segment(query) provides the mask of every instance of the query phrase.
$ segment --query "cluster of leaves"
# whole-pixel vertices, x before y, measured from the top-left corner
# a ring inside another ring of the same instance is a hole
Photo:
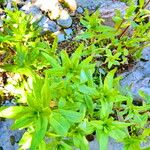
[[[5,10],[6,15],[7,13],[7,18],[4,19],[3,32],[0,32],[0,39],[1,45],[0,43],[1,52],[0,50],[1,55],[5,56],[2,61],[3,61],[2,66],[1,67],[8,71],[22,73],[26,75],[30,74],[30,76],[33,72],[33,70],[39,70],[47,66],[47,61],[42,57],[40,56],[44,53],[48,53],[52,55],[53,55],[55,48],[57,44],[57,40],[54,41],[53,46],[50,47],[48,42],[43,40],[43,39],[41,35],[42,30],[38,27],[37,22],[33,22],[33,16],[29,15],[27,15],[21,11],[15,9],[14,12],[9,10]]]
[[[85,32],[81,33],[78,37],[77,35],[77,40],[84,40],[87,44],[88,42],[88,46],[85,50],[85,55],[90,55],[92,54],[96,56],[94,57],[101,57],[100,61],[101,61],[100,65],[107,65],[109,69],[116,67],[122,64],[128,63],[128,60],[130,57],[138,59],[139,58],[144,47],[148,46],[149,45],[148,41],[150,41],[150,22],[146,18],[150,15],[150,11],[145,7],[149,4],[148,3],[144,4],[144,0],[140,0],[138,5],[136,6],[134,1],[130,1],[130,4],[126,10],[125,14],[121,14],[121,12],[116,10],[116,14],[113,18],[114,25],[111,27],[103,24],[105,24],[105,23],[103,19],[99,18],[99,11],[95,11],[97,12],[91,14],[87,11],[86,10],[85,15],[81,20],[81,24],[86,28]]]
[[[69,150],[74,149],[89,150],[89,144],[86,137],[96,132],[96,137],[100,144],[100,150],[107,150],[108,146],[109,136],[124,144],[124,149],[127,150],[141,149],[140,146],[141,142],[147,141],[147,139],[150,134],[150,130],[147,126],[149,120],[150,102],[150,97],[142,92],[139,94],[145,99],[141,106],[134,105],[132,96],[129,94],[123,94],[119,85],[120,77],[115,78],[116,69],[111,70],[105,77],[100,75],[95,78],[95,73],[96,63],[93,63],[93,59],[92,52],[85,51],[85,45],[81,44],[70,57],[65,50],[57,51],[57,39],[50,45],[44,41],[40,34],[41,30],[37,27],[36,23],[32,23],[32,16],[25,15],[23,12],[16,10],[14,12],[6,9],[7,17],[4,22],[3,32],[0,33],[0,48],[2,49],[2,53],[6,56],[0,68],[5,71],[22,74],[22,81],[16,88],[22,92],[16,94],[16,101],[19,106],[0,107],[0,117],[11,119],[15,120],[13,126],[12,124],[11,129],[26,129],[24,134],[19,143],[21,149],[29,149],[33,150],[37,149],[42,150]],[[99,47],[94,49],[105,50],[107,55],[111,55],[117,57],[122,56],[121,45],[120,48],[121,53],[119,56],[113,55],[114,53],[110,48],[112,45],[105,46],[110,38],[114,44],[116,38],[112,38],[115,30],[113,28],[99,24],[99,20],[95,12],[92,16],[86,15],[85,18],[89,20],[89,22],[81,20],[83,24],[87,24],[88,29],[82,38],[88,37],[95,44],[90,47],[96,47],[97,43]],[[101,30],[101,36],[97,36],[95,28],[97,28],[97,31]],[[125,42],[120,39],[120,43]],[[111,34],[108,33],[111,29]]]

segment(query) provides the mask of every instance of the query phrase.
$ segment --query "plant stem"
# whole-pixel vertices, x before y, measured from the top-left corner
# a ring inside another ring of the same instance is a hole
[[[130,26],[129,24],[122,32],[118,37],[119,40],[126,32]],[[133,20],[134,22],[139,15],[140,13],[139,10]],[[143,6],[142,10],[143,9],[146,7],[147,7],[150,2],[150,0]]]

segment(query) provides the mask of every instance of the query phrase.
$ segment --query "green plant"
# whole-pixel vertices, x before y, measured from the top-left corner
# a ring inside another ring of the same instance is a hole
[[[89,39],[89,47],[82,44],[70,55],[64,50],[57,51],[57,39],[49,46],[48,42],[45,42],[40,35],[40,29],[35,25],[31,23],[32,18],[28,18],[24,13],[17,10],[18,11],[6,11],[11,18],[8,17],[4,26],[4,32],[0,33],[1,49],[11,57],[6,59],[0,66],[2,70],[21,74],[21,81],[14,85],[13,89],[19,91],[14,93],[17,106],[0,107],[0,117],[14,119],[14,123],[10,129],[25,129],[25,133],[19,143],[20,149],[59,150],[69,150],[74,149],[89,150],[89,145],[87,136],[96,133],[96,137],[100,145],[100,150],[107,150],[110,136],[117,141],[122,142],[124,146],[124,150],[128,150],[141,149],[140,144],[144,141],[148,141],[148,136],[150,136],[150,130],[147,126],[149,123],[150,97],[141,91],[139,92],[144,101],[140,106],[135,105],[131,94],[127,92],[124,94],[120,86],[119,82],[121,78],[115,76],[117,69],[111,69],[115,65],[119,65],[120,61],[123,63],[131,51],[124,44],[129,37],[127,44],[135,44],[134,36],[129,36],[122,37],[125,30],[116,32],[116,28],[105,26],[101,24],[102,19],[98,19],[98,11],[90,16],[87,11],[86,20],[80,21],[87,27],[87,31],[79,37],[83,39]],[[99,73],[97,76],[96,72],[97,68],[95,60],[96,55],[105,56],[104,63],[108,63],[109,72],[103,75]],[[139,25],[138,28],[145,27],[144,31],[144,35],[149,25]],[[20,35],[16,28],[16,25],[22,34]],[[23,27],[18,21],[19,20],[23,21]],[[119,25],[121,17],[117,19]],[[15,18],[16,14],[19,19]],[[129,9],[126,14],[129,14]],[[12,62],[7,61],[12,59]],[[125,27],[128,27],[126,23]]]
[[[4,19],[3,32],[0,32],[0,38],[1,46],[0,44],[1,52],[4,56],[3,63],[2,62],[1,68],[5,69],[5,70],[13,72],[18,72],[20,69],[20,73],[24,72],[26,74],[33,74],[33,72],[41,69],[45,67],[47,67],[47,62],[44,57],[41,57],[41,56],[43,52],[52,54],[53,56],[55,53],[55,48],[57,45],[57,39],[54,40],[54,43],[52,47],[50,46],[48,42],[44,41],[41,35],[41,30],[39,26],[38,28],[37,22],[32,22],[33,16],[29,15],[27,15],[23,12],[18,10],[19,9],[14,9],[13,11],[9,10],[5,10],[6,14],[7,12],[7,17],[8,18]]]
[[[91,14],[86,10],[85,13],[84,17],[82,17],[80,21],[81,23],[86,29],[84,32],[77,36],[76,40],[82,40],[86,42],[87,44],[85,51],[86,56],[87,55],[91,55],[92,53],[97,60],[97,56],[101,58],[101,64],[105,65],[107,63],[109,69],[122,64],[128,63],[128,61],[131,57],[134,58],[138,59],[139,58],[144,47],[148,46],[149,44],[150,36],[150,24],[149,20],[148,23],[146,19],[150,14],[150,11],[145,7],[149,4],[149,0],[148,2],[144,4],[144,0],[141,0],[137,6],[132,1],[132,5],[130,4],[126,10],[126,12],[123,16],[119,11],[116,11],[116,15],[113,18],[114,25],[112,27],[105,25],[104,26],[105,21],[99,17],[99,11],[97,11]]]

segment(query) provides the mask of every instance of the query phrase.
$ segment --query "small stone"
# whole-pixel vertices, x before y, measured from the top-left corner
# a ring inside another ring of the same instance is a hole
[[[65,34],[68,36],[68,35],[72,35],[73,34],[73,30],[70,28],[66,29],[64,29]]]
[[[21,6],[21,10],[23,10],[26,14],[30,14],[30,12],[33,16],[32,22],[34,22],[38,20],[42,17],[42,13],[38,7],[34,6],[33,6],[29,3],[28,3],[22,7]]]
[[[52,21],[47,17],[43,16],[39,23],[37,24],[43,28],[43,31],[47,31],[56,32],[61,29],[60,28],[54,21]]]
[[[65,35],[64,34],[60,32],[61,33],[57,34],[58,42],[62,42],[65,41]]]
[[[36,0],[34,3],[34,5],[41,9],[43,11],[48,12],[48,15],[51,20],[54,20],[58,18],[60,13],[60,8],[61,8],[59,4],[59,1],[57,0]]]
[[[8,0],[7,3],[6,7],[7,9],[12,10],[12,5],[11,0]]]
[[[60,14],[60,16],[58,20],[57,19],[57,24],[63,27],[64,28],[69,28],[72,24],[72,18],[71,18],[66,10],[62,10]]]
[[[77,11],[79,14],[83,14],[84,10],[82,7],[78,7],[77,10]]]
[[[72,38],[73,30],[70,28],[66,29],[64,29],[64,31],[66,35],[66,39],[71,39]]]

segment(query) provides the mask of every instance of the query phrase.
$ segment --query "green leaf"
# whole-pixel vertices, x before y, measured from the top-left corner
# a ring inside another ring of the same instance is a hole
[[[83,70],[81,70],[80,75],[80,79],[81,83],[84,83],[88,81],[88,78],[86,72]]]
[[[48,79],[48,75],[46,73],[45,77],[44,84],[41,91],[41,96],[42,102],[44,107],[49,107],[49,106],[51,99],[50,84],[49,86],[50,80]]]
[[[39,146],[39,150],[47,150],[46,146],[46,142],[44,141],[42,141]]]
[[[61,54],[62,66],[65,67],[69,68],[72,67],[71,61],[66,51],[64,50],[60,52],[62,53]]]
[[[21,128],[22,129],[28,127],[33,123],[34,115],[29,113],[30,114],[26,114],[20,118],[16,120],[15,121],[15,122],[11,127],[12,130],[20,129]]]
[[[59,145],[59,150],[72,150],[72,147],[68,144],[62,141],[61,140],[61,145]]]
[[[84,46],[85,45],[81,44],[80,45],[77,49],[72,55],[71,62],[72,62],[74,67],[77,67],[79,63],[81,56],[83,48],[84,50]]]
[[[143,91],[141,90],[138,91],[138,92],[141,97],[145,99],[143,100],[145,100],[147,104],[150,104],[150,95],[149,95]]]
[[[65,67],[56,67],[58,68],[53,68],[43,71],[49,74],[47,75],[54,76],[61,76],[61,78],[64,74],[65,76]]]
[[[116,71],[116,69],[114,69],[110,71],[105,78],[104,83],[104,89],[108,90],[113,88],[113,81],[114,75]]]
[[[80,39],[84,40],[92,38],[92,37],[95,35],[91,33],[93,32],[85,32],[81,34],[76,37],[76,40],[82,40]]]
[[[143,148],[142,150],[150,150],[150,147],[145,147],[147,148]]]
[[[83,118],[83,114],[79,113],[81,112],[70,111],[72,110],[67,110],[59,109],[59,111],[63,117],[65,117],[68,121],[72,123],[76,123],[80,122]]]
[[[89,87],[85,85],[81,85],[80,87],[79,85],[79,91],[82,93],[89,95],[93,95],[97,93],[96,89],[92,87]]]
[[[97,140],[99,141],[100,149],[101,150],[108,150],[108,143],[109,139],[108,135],[103,132],[102,132],[98,130],[96,132]]]
[[[54,55],[55,54],[58,44],[58,39],[59,38],[55,37],[54,42],[53,42],[51,51]]]
[[[134,144],[126,145],[124,146],[124,150],[141,150],[140,145],[139,143],[136,144],[135,142]]]
[[[140,8],[143,8],[145,1],[146,0],[139,0],[139,4]]]
[[[4,107],[0,108],[2,109],[0,112],[0,117],[11,119],[18,118],[25,114],[33,112],[34,111],[30,108],[25,106],[10,106],[8,107]]]
[[[88,111],[90,114],[91,116],[93,114],[94,106],[93,102],[91,97],[87,95],[84,95],[85,99],[85,102],[87,106]]]
[[[113,138],[118,141],[121,141],[128,136],[127,132],[123,129],[116,129],[112,130],[109,134],[109,136]]]
[[[31,68],[25,66],[21,67],[17,66],[19,65],[13,65],[7,64],[2,66],[1,64],[0,68],[6,70],[4,71],[9,71],[10,72],[23,74],[31,77],[34,77],[34,73],[32,69],[31,71]]]
[[[45,57],[52,67],[60,67],[60,65],[56,59],[52,57],[47,53],[43,51],[43,52],[40,53]]]
[[[50,124],[54,130],[58,135],[66,136],[70,127],[70,124],[67,119],[60,114],[58,113],[52,112],[50,116]]]
[[[37,121],[34,134],[33,135],[30,149],[32,150],[36,150],[36,149],[42,141],[45,136],[47,130],[48,122],[48,118],[41,116],[40,116]]]
[[[78,133],[79,134],[74,134],[73,140],[74,144],[77,148],[80,148],[80,150],[89,150],[89,144],[86,138],[84,137],[86,136],[82,136],[82,135]]]
[[[100,115],[101,119],[108,118],[111,112],[112,112],[113,104],[113,103],[106,100],[107,101],[103,100],[102,99],[101,104]]]
[[[124,150],[136,150],[134,149],[138,150],[141,150],[140,146],[141,142],[141,139],[137,137],[128,137],[124,139]]]
[[[20,141],[19,140],[19,145],[21,150],[24,149],[29,149],[31,145],[32,138],[32,134],[30,132],[26,131],[23,135]]]

